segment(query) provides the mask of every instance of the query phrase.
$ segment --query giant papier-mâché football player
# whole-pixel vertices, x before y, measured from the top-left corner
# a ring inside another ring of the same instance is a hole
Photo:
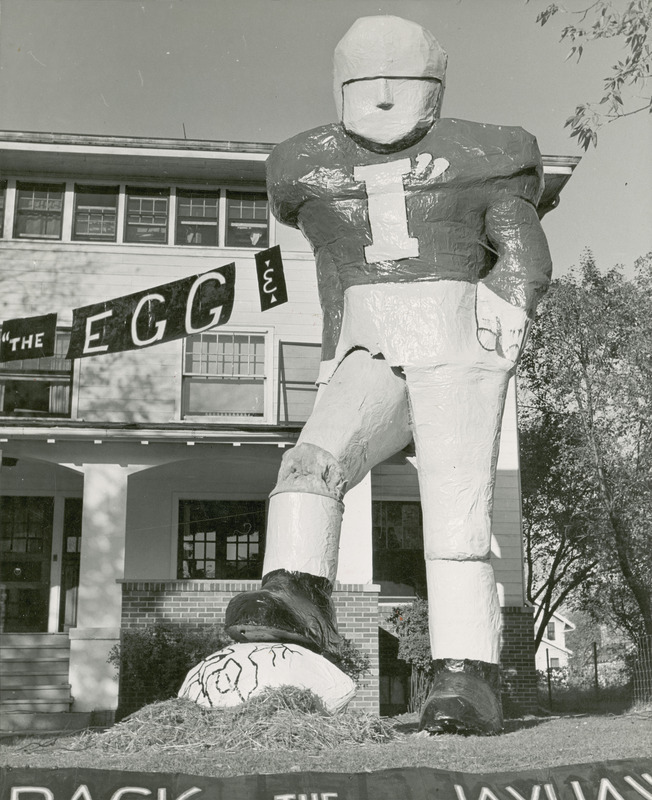
[[[490,555],[492,502],[502,414],[507,389],[537,303],[550,282],[551,260],[536,210],[542,187],[542,163],[535,139],[523,129],[439,118],[448,58],[430,32],[415,23],[386,15],[358,19],[335,48],[335,97],[341,122],[305,132],[276,146],[268,161],[268,194],[277,220],[300,229],[314,249],[324,321],[319,396],[295,447],[285,455],[270,501],[261,590],[235,596],[227,609],[226,628],[237,641],[294,641],[332,657],[340,644],[330,596],[336,574],[344,495],[376,465],[414,442],[423,514],[431,650],[438,674],[421,714],[421,729],[489,734],[502,730],[499,679],[501,615]]]

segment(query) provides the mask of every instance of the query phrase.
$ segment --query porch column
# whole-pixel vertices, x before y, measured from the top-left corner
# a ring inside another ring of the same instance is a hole
[[[371,474],[369,473],[362,481],[345,495],[344,502],[345,507],[341,532],[337,578],[340,583],[351,584],[370,584],[373,580],[372,510]]]
[[[145,467],[95,463],[84,465],[83,509],[77,620],[77,627],[70,630],[70,679],[74,711],[113,711],[118,705],[118,684],[114,667],[107,663],[107,658],[112,647],[119,641],[121,620],[122,590],[117,581],[124,577],[127,493],[129,475]]]

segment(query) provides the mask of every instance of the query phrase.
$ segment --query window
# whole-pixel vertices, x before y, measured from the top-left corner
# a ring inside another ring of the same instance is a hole
[[[560,659],[558,658],[550,658],[550,668],[552,669],[556,669],[560,668]]]
[[[261,578],[265,524],[265,501],[226,501],[181,500],[179,504],[179,541],[177,576],[180,579],[204,578],[215,579],[257,579]]]
[[[62,227],[64,188],[64,184],[44,184],[17,182],[16,208],[14,230],[14,238],[60,239]]]
[[[227,222],[226,247],[254,247],[261,249],[268,247],[268,202],[265,193],[237,192],[228,191],[227,196]]]
[[[167,243],[167,234],[169,195],[168,189],[136,188],[127,187],[125,242],[137,243],[162,244]]]
[[[169,227],[174,225],[174,244],[182,246],[251,248],[260,250],[269,247],[269,205],[265,191],[233,191],[218,187],[208,188],[176,188],[175,219],[170,219],[170,186],[121,186],[108,184],[74,183],[74,205],[70,219],[66,214],[66,232],[63,231],[64,207],[66,192],[66,183],[43,183],[36,181],[17,181],[12,226],[3,226],[8,182],[0,179],[0,238],[61,240],[81,242],[118,242],[118,228],[123,229],[118,219],[118,208],[122,212],[121,195],[124,195],[124,231],[120,235],[120,242],[166,245],[171,241]]]
[[[218,214],[219,192],[206,192],[177,190],[177,216],[176,245],[205,246],[218,246]]]
[[[225,332],[203,332],[186,338],[184,350],[182,417],[247,417],[260,420],[265,417],[266,367],[265,349],[266,339],[265,334]]]
[[[0,181],[0,237],[4,237],[4,223],[5,201],[7,182],[5,181]]]
[[[46,416],[69,417],[71,413],[71,390],[73,370],[72,361],[65,358],[70,338],[70,332],[58,331],[55,346],[55,353],[53,357],[0,362],[0,415],[21,417]]]
[[[546,638],[551,641],[555,640],[555,625],[554,621],[550,621],[547,625]]]
[[[116,241],[118,187],[75,185],[75,206],[72,239],[79,241]]]
[[[426,596],[425,560],[424,560],[422,515],[420,502],[386,501],[372,501],[373,564],[373,581],[381,584],[381,596]]]
[[[321,349],[321,344],[281,342],[279,349],[279,423],[301,423],[307,420],[313,408],[317,392],[316,380],[319,372]]]

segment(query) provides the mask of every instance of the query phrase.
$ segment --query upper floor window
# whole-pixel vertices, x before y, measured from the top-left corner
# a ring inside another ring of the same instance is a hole
[[[73,371],[73,362],[65,358],[70,338],[70,331],[57,331],[55,346],[55,355],[51,357],[0,362],[0,415],[19,417],[45,416],[69,417],[71,413],[71,391]]]
[[[226,247],[255,247],[261,249],[268,247],[269,238],[268,231],[268,205],[267,196],[263,193],[227,191],[227,220]]]
[[[547,625],[546,634],[546,638],[550,641],[555,641],[555,625],[554,621],[550,621]]]
[[[16,207],[14,229],[14,238],[61,239],[65,184],[28,183],[18,181],[16,187]]]
[[[93,186],[75,185],[75,206],[72,239],[86,241],[116,241],[117,227],[117,207],[119,190],[117,186]]]
[[[264,334],[209,331],[186,337],[184,345],[182,417],[248,417],[261,420],[265,417],[266,375],[266,338]]]
[[[215,246],[219,245],[218,234],[218,218],[219,192],[177,190],[177,215],[176,244],[196,246]]]
[[[5,181],[0,181],[0,237],[4,236],[4,221],[5,201],[7,182]]]
[[[153,244],[167,244],[168,209],[169,205],[169,190],[152,188],[137,188],[127,187],[125,239],[126,242],[139,242]]]
[[[0,237],[81,242],[116,242],[166,245],[172,241],[180,246],[248,248],[261,250],[269,247],[269,206],[266,194],[260,191],[233,191],[217,187],[209,189],[88,184],[74,183],[53,183],[1,180],[0,185]],[[13,229],[2,231],[6,204],[13,208]],[[66,199],[69,195],[74,207],[64,215]],[[170,226],[174,226],[174,236],[170,237]]]

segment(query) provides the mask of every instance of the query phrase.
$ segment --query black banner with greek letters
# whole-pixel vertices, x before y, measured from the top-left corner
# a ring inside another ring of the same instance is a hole
[[[204,273],[114,299],[73,310],[73,322],[70,343],[66,358],[71,359],[144,348],[190,335],[227,323],[232,313],[235,289],[235,264],[231,263]]]
[[[0,800],[132,800],[148,796],[155,800],[649,800],[652,795],[652,759],[631,760],[557,767],[528,771],[482,774],[463,773],[425,768],[389,769],[375,772],[351,774],[310,772],[222,778],[160,773],[146,773],[93,769],[62,768],[56,769],[0,768]]]
[[[261,311],[269,310],[287,302],[288,297],[284,273],[284,267],[280,247],[278,245],[255,254]]]

